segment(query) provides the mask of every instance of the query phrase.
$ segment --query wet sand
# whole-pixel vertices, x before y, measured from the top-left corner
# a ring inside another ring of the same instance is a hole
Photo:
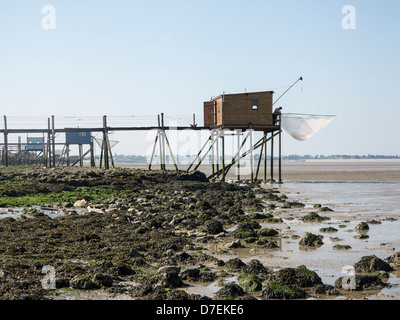
[[[327,182],[331,181],[336,182],[344,181],[361,182],[400,182],[400,160],[394,159],[370,160],[372,159],[358,160],[348,159],[350,160],[316,160],[294,161],[282,161],[282,178],[283,182]],[[251,179],[249,162],[241,162],[241,167],[239,170],[241,179]],[[126,162],[117,162],[116,167],[147,168],[149,164]],[[211,164],[203,164],[197,169],[209,175],[213,173]],[[237,179],[237,167],[236,165],[231,168],[226,179]],[[273,176],[274,180],[278,180],[278,162],[274,161],[274,172]],[[263,180],[264,174],[263,166],[261,166],[259,172],[258,178]],[[178,164],[178,168],[182,170],[186,170],[190,164]],[[270,179],[270,162],[268,162],[267,175],[267,179]],[[174,166],[167,163],[167,169],[174,170]],[[153,164],[152,168],[159,169],[159,164]],[[253,171],[255,176],[257,163],[255,162]]]

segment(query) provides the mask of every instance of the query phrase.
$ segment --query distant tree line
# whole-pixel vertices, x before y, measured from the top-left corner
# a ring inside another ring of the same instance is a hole
[[[282,156],[282,159],[289,160],[295,160],[320,159],[400,159],[399,155],[374,155],[370,154],[366,155],[317,155],[313,156],[308,154],[306,155],[292,155]]]
[[[302,155],[298,155],[294,154],[292,155],[283,155],[281,160],[299,160],[322,159],[400,159],[400,155],[374,155],[370,154],[366,155],[344,155],[346,154],[340,155],[308,155],[310,154]],[[140,155],[135,155],[113,154],[114,161],[127,162],[147,162],[146,156]],[[254,160],[259,160],[259,154],[254,154]],[[194,158],[196,155],[188,155],[187,158]],[[230,156],[226,156],[226,159],[230,159]],[[270,159],[270,156],[267,156],[267,159]],[[278,159],[278,157],[274,157],[274,159]],[[264,157],[262,155],[262,160]],[[99,156],[96,157],[99,158]]]

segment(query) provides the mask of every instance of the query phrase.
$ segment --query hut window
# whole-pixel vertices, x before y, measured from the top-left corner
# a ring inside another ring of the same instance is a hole
[[[253,99],[252,102],[252,110],[258,110],[258,100],[257,99]]]

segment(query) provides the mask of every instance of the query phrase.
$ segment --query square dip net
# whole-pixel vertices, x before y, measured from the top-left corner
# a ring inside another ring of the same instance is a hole
[[[295,139],[300,141],[304,141],[309,139],[313,136],[319,131],[326,127],[335,117],[334,115],[313,115],[303,114],[287,113],[281,115],[281,125],[284,130]]]

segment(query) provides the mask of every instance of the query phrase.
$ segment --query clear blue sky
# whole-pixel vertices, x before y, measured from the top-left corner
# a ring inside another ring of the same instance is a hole
[[[103,116],[156,115],[162,112],[172,115],[190,115],[194,113],[201,119],[204,101],[223,92],[274,90],[277,97],[301,75],[305,79],[280,101],[286,112],[334,114],[338,116],[330,125],[307,142],[299,142],[285,134],[283,140],[283,154],[399,154],[400,85],[400,2],[396,0],[373,1],[303,0],[264,1],[210,0],[193,1],[185,0],[140,1],[14,0],[0,2],[0,103],[1,113],[8,116]],[[341,27],[343,5],[352,5],[356,10],[356,30],[346,30]],[[52,5],[56,10],[56,30],[44,30],[41,25],[44,15],[41,11],[44,5]],[[126,144],[121,143],[117,152],[136,153],[126,149]]]

